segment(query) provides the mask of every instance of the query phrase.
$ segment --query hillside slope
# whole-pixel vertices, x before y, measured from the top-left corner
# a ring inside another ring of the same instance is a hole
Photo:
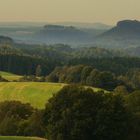
[[[0,76],[1,76],[5,79],[9,81],[19,80],[18,79],[22,77],[19,75],[14,74],[12,73],[1,71],[0,72]]]
[[[56,93],[66,85],[67,84],[55,83],[37,82],[0,82],[0,102],[8,100],[15,100],[20,101],[24,103],[30,103],[33,107],[38,108],[44,108],[48,100]],[[95,92],[99,91],[102,89],[98,88],[92,88]],[[105,92],[107,92],[106,90]]]
[[[107,37],[115,38],[119,38],[123,39],[121,38],[130,39],[139,39],[140,37],[140,22],[136,20],[132,21],[133,20],[126,20],[118,22],[116,26],[110,30],[102,34],[104,35],[101,36],[108,38]]]
[[[122,20],[124,21],[119,21],[116,26],[109,30],[98,36],[96,40],[96,44],[97,44],[103,47],[116,48],[121,48],[138,47],[140,44],[140,21],[134,20]]]
[[[93,39],[91,35],[86,32],[83,31],[72,26],[68,26],[54,25],[45,25],[40,31],[35,34],[36,41],[37,40],[38,40],[43,43],[53,43],[51,44],[59,43],[72,44],[87,43],[92,41]]]
[[[0,82],[0,102],[7,100],[16,100],[20,101],[24,103],[29,103],[33,106],[37,108],[44,108],[46,103],[49,98],[53,96],[53,94],[57,93],[64,85],[64,84],[47,83],[29,82],[8,82],[4,83]]]

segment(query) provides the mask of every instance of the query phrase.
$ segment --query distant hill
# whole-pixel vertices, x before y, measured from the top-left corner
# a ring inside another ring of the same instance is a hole
[[[92,41],[93,43],[93,38],[96,36],[101,34],[105,32],[109,29],[111,28],[111,26],[100,23],[89,23],[71,22],[67,22],[59,23],[61,22],[55,23],[18,23],[14,22],[16,23],[0,23],[0,35],[7,36],[8,36],[14,39],[14,41],[20,43],[39,44],[53,44],[57,43],[74,44],[91,44]],[[49,28],[56,27],[56,26],[61,28],[62,29],[61,27],[65,27],[65,32],[63,29],[63,33],[60,29],[58,33],[58,28],[52,31],[52,29],[50,32]],[[57,35],[52,35],[52,34],[56,34]]]
[[[48,43],[54,43],[52,44],[58,43],[75,44],[84,43],[88,43],[92,41],[93,39],[91,35],[86,32],[83,31],[72,26],[68,26],[54,25],[45,25],[42,30],[41,30],[35,34],[36,39],[40,40],[41,42]]]
[[[4,36],[0,36],[0,44],[12,44],[13,42],[13,40],[9,37]]]
[[[82,22],[59,22],[55,24],[60,25],[71,26],[75,26],[77,28],[90,28],[98,30],[107,30],[112,28],[112,26],[110,25],[105,24],[101,23],[88,23],[84,22],[86,23]]]
[[[140,21],[134,20],[122,20],[124,21],[119,21],[116,26],[100,35],[97,37],[96,42],[97,44],[102,46],[102,47],[119,48],[137,47],[140,45]]]
[[[122,38],[129,39],[139,39],[140,37],[140,22],[136,20],[123,20],[125,21],[121,21],[116,24],[118,25],[108,31],[102,34],[103,37],[117,38],[121,38],[122,40]]]

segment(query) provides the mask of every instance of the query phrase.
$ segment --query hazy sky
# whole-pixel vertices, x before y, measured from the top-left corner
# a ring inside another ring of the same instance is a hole
[[[115,24],[118,20],[127,19],[135,19],[140,20],[140,0],[0,0],[0,21],[40,21],[45,21],[52,22],[65,21],[96,22],[101,22],[109,24]]]

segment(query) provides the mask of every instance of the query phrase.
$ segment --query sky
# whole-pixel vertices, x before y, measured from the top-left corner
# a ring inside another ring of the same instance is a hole
[[[140,0],[0,0],[0,22],[21,22],[25,21],[36,22],[65,22],[69,21],[74,22],[91,22],[89,23],[101,22],[107,24],[113,25],[114,24],[118,21],[126,19],[133,19],[140,20]]]

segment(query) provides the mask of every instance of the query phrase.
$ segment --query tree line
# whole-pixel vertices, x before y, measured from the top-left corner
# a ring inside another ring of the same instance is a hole
[[[114,75],[110,72],[103,71],[103,72],[100,71],[91,66],[79,65],[75,65],[77,66],[70,66],[58,67],[51,73],[46,77],[47,81],[52,82],[69,83],[77,83],[85,85],[97,87],[102,88],[107,90],[111,90],[115,88],[119,82]]]
[[[44,60],[40,58],[37,58],[29,56],[25,56],[14,54],[15,55],[11,54],[0,54],[0,70],[3,71],[9,72],[21,75],[35,75],[36,71],[36,69],[38,66],[39,65],[41,66],[42,70],[41,74],[44,75],[48,74],[54,67],[53,64],[51,66],[50,62]]]
[[[11,72],[16,74],[27,75],[33,75],[37,74],[35,73],[37,65],[41,65],[42,71],[40,75],[45,76],[58,66],[64,66],[69,65],[67,66],[81,65],[79,64],[91,66],[101,71],[109,71],[115,74],[116,75],[122,75],[124,74],[131,69],[138,68],[140,68],[140,58],[129,57],[129,56],[120,53],[119,51],[118,53],[114,51],[95,47],[89,48],[71,48],[70,46],[61,44],[53,45],[36,45],[20,44],[16,44],[12,43],[14,44],[1,44],[0,47],[0,70]]]
[[[112,93],[96,92],[89,88],[85,88],[81,86],[74,85],[70,85],[64,87],[47,102],[45,109],[41,110],[35,109],[29,104],[24,104],[18,101],[7,101],[0,103],[0,135],[6,135],[11,136],[15,135],[24,136],[36,136],[48,138],[50,140],[86,140],[90,139],[101,140],[135,140],[139,140],[140,136],[140,107],[140,96],[139,91],[129,94]]]
[[[67,66],[54,68],[56,69],[46,77],[46,81],[51,82],[70,83],[75,83],[90,86],[96,87],[104,89],[111,91],[116,89],[118,87],[123,86],[129,92],[133,91],[134,90],[140,89],[140,69],[135,69],[129,70],[126,74],[118,76],[111,72],[107,71],[101,71],[91,66],[81,65],[77,65],[73,66]]]
[[[47,76],[43,76],[41,75],[42,71],[42,69],[41,65],[37,65],[35,69],[34,75],[26,75],[26,74],[20,78],[14,81],[21,82],[49,82],[62,83],[75,84],[79,84],[88,86],[95,87],[103,89],[110,91],[116,90],[120,89],[124,91],[125,88],[126,92],[130,93],[135,90],[139,90],[140,88],[140,69],[136,68],[137,69],[130,69],[129,71],[122,75],[117,75],[109,71],[101,71],[97,69],[92,66],[82,65],[69,66],[57,67],[49,74]],[[8,82],[8,80],[4,79],[1,75],[0,80],[2,82]]]

